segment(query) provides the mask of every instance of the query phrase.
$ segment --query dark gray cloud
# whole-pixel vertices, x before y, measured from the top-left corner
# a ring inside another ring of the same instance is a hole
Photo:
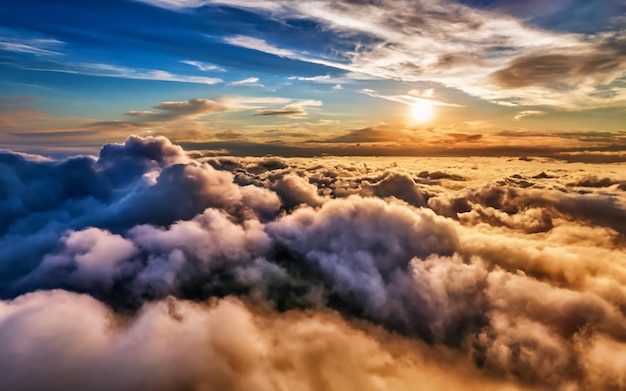
[[[316,100],[302,100],[292,103],[288,104],[280,108],[271,108],[257,109],[255,116],[275,116],[300,117],[307,116],[308,114],[304,107],[317,106],[321,106],[323,102]]]
[[[298,175],[289,174],[280,178],[272,188],[279,196],[286,208],[291,209],[297,206],[304,204],[314,207],[319,206],[324,202],[323,198],[318,194],[318,187]]]
[[[328,142],[335,143],[350,143],[373,142],[382,142],[389,141],[392,137],[389,130],[379,128],[369,127],[367,128],[351,130],[347,134],[328,140]]]
[[[0,161],[3,168],[0,178],[4,195],[0,204],[1,218],[0,223],[1,242],[7,249],[0,265],[0,282],[25,272],[41,261],[41,255],[55,246],[54,239],[69,229],[77,230],[90,226],[95,226],[115,232],[121,232],[140,224],[168,225],[180,219],[190,219],[211,206],[228,210],[234,217],[242,219],[249,214],[258,214],[268,218],[276,214],[281,203],[274,193],[256,187],[234,185],[232,174],[216,170],[206,164],[191,162],[180,147],[172,145],[166,138],[143,139],[131,136],[123,145],[108,145],[102,148],[99,158],[78,157],[60,161],[33,161],[22,155],[7,153],[0,154]]]
[[[130,137],[122,144],[104,145],[98,158],[81,156],[58,161],[9,152],[0,152],[0,295],[1,389],[276,389],[345,389],[358,383],[359,389],[410,388],[421,375],[433,380],[425,389],[624,389],[623,351],[626,345],[625,238],[626,207],[619,168],[608,177],[597,167],[587,175],[554,161],[487,160],[450,160],[448,165],[429,159],[346,159],[329,157],[312,159],[213,157],[195,159],[165,138]]]
[[[269,154],[290,157],[315,157],[323,155],[346,156],[386,156],[445,157],[458,156],[462,157],[479,156],[519,156],[528,158],[547,157],[573,162],[606,163],[624,162],[626,158],[626,138],[623,131],[603,132],[594,131],[584,132],[545,132],[541,133],[529,131],[507,130],[490,134],[488,138],[479,133],[466,133],[435,128],[423,129],[414,129],[385,125],[349,130],[342,134],[322,139],[312,139],[304,133],[300,134],[310,138],[299,143],[285,143],[280,141],[278,135],[275,141],[255,142],[244,138],[219,141],[197,142],[180,142],[188,150],[227,150],[232,155],[244,157],[249,156],[265,156]],[[516,138],[515,143],[511,143],[511,138]]]
[[[517,88],[535,85],[543,85],[558,90],[575,88],[575,83],[583,78],[595,78],[601,81],[606,75],[623,69],[626,61],[626,57],[613,51],[607,52],[594,52],[586,55],[578,54],[532,54],[513,59],[508,66],[493,73],[492,78],[501,86],[505,88]]]
[[[621,1],[614,1],[604,2],[600,0],[570,0],[555,2],[548,4],[540,0],[529,0],[522,2],[513,2],[506,0],[485,0],[481,1],[461,0],[465,4],[483,7],[506,13],[544,28],[559,31],[565,31],[589,34],[616,29],[620,21],[619,16],[626,12],[626,4]]]
[[[215,137],[221,140],[229,140],[244,139],[245,137],[244,133],[238,131],[232,130],[226,130],[215,133]]]
[[[159,111],[130,111],[125,114],[128,116],[138,118],[144,121],[167,121],[190,116],[200,116],[220,112],[227,111],[232,108],[222,102],[206,99],[196,98],[185,101],[181,101],[163,102],[153,107]]]
[[[374,181],[373,185],[368,182],[363,182],[363,190],[360,194],[369,195],[373,195],[381,198],[390,197],[395,197],[417,207],[426,206],[430,195],[426,192],[418,188],[414,180],[407,175],[395,173],[386,173],[380,181]]]
[[[429,172],[427,171],[423,171],[418,174],[418,177],[422,178],[426,178],[435,180],[446,179],[450,180],[461,181],[465,180],[466,179],[462,176],[457,174],[453,174],[440,171]]]
[[[288,105],[284,107],[277,109],[268,109],[260,110],[254,115],[259,116],[305,116],[308,114],[301,106],[293,105]]]
[[[489,184],[477,189],[466,189],[455,195],[447,195],[429,200],[429,206],[439,213],[446,216],[458,216],[473,209],[469,204],[475,204],[489,209],[476,210],[483,215],[475,221],[481,222],[486,216],[487,210],[491,209],[501,213],[501,217],[507,220],[518,217],[530,210],[534,210],[539,213],[536,217],[545,223],[537,222],[538,226],[548,230],[552,228],[551,218],[560,218],[573,221],[582,220],[591,225],[608,227],[626,236],[626,226],[624,222],[626,211],[624,201],[614,196],[592,193],[567,193],[556,190],[543,190],[532,188],[533,184],[526,181],[520,181],[526,183],[520,187],[531,187],[526,189],[502,185],[505,183],[495,185]],[[527,232],[532,232],[536,229],[529,226]],[[509,225],[496,218],[501,221],[501,225]]]
[[[570,183],[571,186],[590,187],[608,187],[617,183],[616,181],[608,177],[603,177],[603,178],[593,175],[589,175],[591,176],[586,176],[575,181]]]

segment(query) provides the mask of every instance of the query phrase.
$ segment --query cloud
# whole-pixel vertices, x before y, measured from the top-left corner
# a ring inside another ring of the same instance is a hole
[[[297,175],[290,174],[282,177],[272,188],[280,197],[284,206],[288,209],[292,209],[297,206],[304,204],[314,207],[319,206],[325,202],[324,198],[319,195],[317,186],[308,182],[307,180]]]
[[[288,77],[288,80],[306,81],[309,82],[328,84],[333,84],[332,89],[335,90],[341,90],[345,87],[342,85],[354,82],[358,77],[354,75],[342,76],[336,76],[332,77],[329,75],[318,75],[309,77],[305,76],[292,76]]]
[[[281,116],[300,117],[308,115],[308,113],[302,106],[295,104],[291,104],[278,109],[261,109],[254,115],[259,116]]]
[[[434,88],[430,88],[430,89],[421,90],[413,89],[408,92],[409,95],[414,96],[426,98],[432,98],[434,95]]]
[[[445,172],[439,171],[430,172],[426,171],[421,171],[423,172],[418,173],[418,177],[422,178],[426,178],[434,180],[438,180],[443,179],[458,181],[463,181],[466,179],[462,176],[457,174],[453,174]]]
[[[57,160],[6,151],[0,152],[0,248],[0,343],[0,389],[131,389],[233,388],[238,389],[346,389],[355,384],[363,390],[410,388],[426,377],[425,389],[624,389],[624,370],[626,255],[623,249],[626,200],[620,171],[604,165],[571,165],[548,159],[527,161],[511,158],[366,158],[321,156],[309,159],[270,157],[198,156],[162,137],[144,138],[132,136],[122,144],[105,144],[97,157],[79,156]],[[167,102],[159,111],[196,112],[190,102]]]
[[[229,129],[227,130],[226,130],[215,133],[215,136],[219,139],[233,140],[236,139],[243,139],[245,138],[245,134],[241,132]]]
[[[434,93],[430,92],[422,95],[423,97],[415,96],[415,91],[411,90],[408,95],[382,95],[373,90],[369,89],[364,89],[359,92],[369,96],[383,99],[400,103],[411,106],[417,103],[423,103],[434,106],[459,107],[464,107],[457,104],[448,103],[431,99]]]
[[[55,46],[61,44],[61,41],[51,40],[31,40],[27,41],[3,40],[0,43],[0,50],[19,53],[25,53],[37,55],[53,56],[57,56],[62,54],[60,52],[46,49],[42,48],[42,46],[49,45],[49,46],[54,45]]]
[[[224,41],[229,44],[267,53],[273,54],[280,57],[284,57],[291,58],[297,56],[293,51],[276,47],[269,44],[262,39],[240,35],[237,36],[235,36],[224,38]]]
[[[164,81],[212,85],[221,83],[224,80],[217,78],[212,78],[201,76],[195,76],[175,74],[168,71],[157,69],[140,69],[102,63],[75,63],[69,62],[60,67],[58,63],[51,66],[45,66],[38,68],[26,68],[26,69],[55,72],[83,74],[95,76],[121,78],[128,79]]]
[[[182,60],[179,62],[189,65],[193,66],[202,71],[214,71],[225,72],[225,69],[221,67],[217,66],[213,64],[210,64],[198,61],[184,60]]]
[[[619,182],[616,181],[608,177],[599,177],[595,175],[587,175],[569,184],[570,186],[589,187],[609,187]]]
[[[71,159],[60,164],[49,162],[38,163],[19,156],[3,155],[4,161],[12,165],[1,178],[4,184],[12,188],[12,200],[1,204],[3,215],[0,227],[6,241],[11,241],[13,237],[20,237],[29,229],[33,230],[33,235],[24,237],[24,247],[17,245],[6,253],[2,265],[2,271],[8,273],[24,273],[22,269],[6,269],[14,259],[36,259],[41,250],[52,244],[48,240],[68,229],[74,230],[89,226],[95,226],[113,231],[124,230],[140,224],[170,224],[185,216],[191,218],[211,205],[229,210],[240,217],[253,210],[263,215],[269,216],[277,211],[280,203],[277,196],[262,189],[257,190],[245,186],[241,187],[233,184],[231,174],[216,171],[209,166],[191,164],[183,151],[163,138],[148,139],[130,138],[122,145],[108,145],[103,148],[98,160],[86,157]],[[48,197],[38,201],[28,194],[49,187]],[[158,205],[168,199],[177,199],[176,207],[163,208]],[[39,240],[40,246],[28,248],[29,240]],[[27,170],[36,168],[37,175],[27,176]],[[46,226],[45,218],[59,223]],[[70,210],[81,213],[71,215]]]
[[[580,220],[587,221],[590,225],[608,227],[622,234],[626,233],[626,227],[621,219],[625,212],[623,208],[623,201],[612,197],[604,197],[597,194],[564,194],[556,190],[525,189],[526,185],[521,188],[509,187],[502,188],[492,185],[487,185],[474,191],[465,191],[463,195],[458,195],[465,200],[502,211],[510,215],[532,208],[538,208],[549,211],[552,216],[573,221]],[[431,205],[436,209],[441,206]]]
[[[181,140],[188,149],[228,149],[233,156],[260,156],[271,154],[293,157],[314,157],[322,155],[360,156],[467,157],[473,156],[492,157],[502,156],[536,158],[541,160],[548,158],[574,162],[603,163],[612,163],[626,161],[626,141],[620,132],[540,132],[511,130],[495,131],[480,121],[467,121],[444,127],[416,127],[393,123],[367,127],[353,127],[343,120],[338,122],[348,129],[329,128],[327,132],[312,132],[312,127],[328,124],[326,119],[314,121],[283,124],[278,128],[264,129],[248,134],[252,137],[245,142],[224,144],[218,141]],[[240,106],[255,110],[278,110],[280,106],[273,108],[273,102],[266,104],[244,104]],[[418,166],[417,173],[424,171]]]
[[[236,86],[249,86],[264,87],[262,86],[264,85],[259,83],[259,78],[255,77],[252,77],[248,78],[233,82],[229,83],[229,85]]]
[[[196,98],[185,101],[166,101],[154,106],[154,110],[133,110],[124,114],[127,116],[138,118],[137,124],[141,124],[141,122],[151,123],[163,121],[171,121],[181,119],[196,119],[206,115],[224,112],[239,111],[252,109],[263,110],[266,109],[259,109],[259,105],[290,102],[290,99],[275,97],[221,97],[214,100],[202,98]],[[278,111],[282,110],[287,111],[291,110],[306,114],[301,107],[321,105],[321,102],[306,100],[293,103],[286,106],[282,109],[275,109]],[[256,78],[242,80],[246,82],[237,85],[256,85]],[[102,121],[94,124],[102,125]]]
[[[345,134],[326,140],[326,142],[333,143],[382,143],[394,141],[411,142],[415,140],[413,135],[403,130],[399,130],[392,127],[383,125],[381,126],[350,130]]]
[[[322,82],[326,82],[332,79],[329,75],[318,75],[316,76],[311,77],[297,76],[291,76],[287,79],[292,80],[305,81]]]
[[[372,184],[364,182],[362,195],[374,195],[381,198],[392,197],[403,200],[416,207],[426,206],[429,195],[419,189],[414,181],[410,176],[397,173],[385,173],[380,181],[374,180]]]
[[[195,98],[187,101],[165,101],[153,107],[159,111],[130,111],[126,113],[127,116],[136,117],[144,121],[169,121],[185,117],[190,118],[195,118],[210,114],[227,111],[231,109],[225,102],[199,98]]]
[[[323,102],[316,100],[305,100],[289,104],[277,109],[258,109],[255,115],[258,116],[283,116],[294,117],[294,118],[306,116],[309,114],[305,109],[305,107],[314,107],[321,106]]]
[[[18,55],[32,55],[37,57],[37,62],[27,58],[12,58],[11,64],[22,69],[40,71],[54,72],[129,79],[163,81],[212,85],[223,82],[218,78],[179,74],[162,69],[151,69],[130,67],[122,65],[89,61],[81,61],[75,58],[74,53],[69,52],[70,44],[50,36],[45,36],[25,30],[21,31],[8,28],[0,28],[0,33],[3,37],[0,41],[0,50]],[[195,61],[181,61],[202,70],[209,70],[210,65]],[[214,70],[223,70],[217,66]]]
[[[468,2],[444,1],[384,1],[376,2],[320,1],[313,4],[287,1],[262,2],[238,1],[216,1],[150,2],[158,6],[184,11],[204,5],[237,7],[269,19],[287,23],[292,20],[312,21],[333,35],[335,55],[329,55],[326,45],[318,56],[310,50],[299,50],[291,44],[285,49],[274,37],[272,45],[262,38],[237,35],[225,38],[226,43],[288,58],[329,66],[360,78],[385,79],[413,82],[429,81],[459,89],[471,95],[488,101],[531,106],[544,105],[565,108],[621,107],[626,97],[618,82],[623,75],[624,55],[613,42],[621,40],[617,22],[606,24],[595,20],[591,32],[573,33],[567,31],[579,31],[581,25],[589,27],[580,15],[596,16],[581,4],[575,7],[584,10],[575,16],[559,4],[539,13],[535,1],[527,7],[497,4],[479,8]],[[563,28],[555,28],[555,23],[548,21],[556,15],[571,15],[557,22]],[[601,97],[596,94],[598,86],[604,86],[610,93]],[[599,18],[609,20],[611,15],[607,14]],[[538,21],[540,26],[531,24]]]
[[[533,110],[525,110],[527,111],[522,111],[516,114],[512,119],[515,121],[519,121],[525,117],[532,116],[539,116],[547,114],[543,111]]]
[[[183,116],[209,112],[209,113],[224,110],[217,102],[205,99],[190,99],[192,100],[179,102],[172,101],[164,102],[155,106],[155,108],[168,113],[164,115]]]
[[[591,79],[594,84],[607,84],[620,77],[623,73],[623,69],[626,62],[626,56],[611,52],[603,53],[593,52],[586,55],[576,54],[536,54],[515,58],[504,68],[494,72],[492,76],[496,82],[505,88],[517,88],[534,85],[544,86],[562,90],[564,85],[573,89],[576,83],[584,83]]]
[[[42,387],[54,390],[71,388],[96,390],[140,388],[158,390],[193,388],[200,387],[269,390],[275,388],[344,390],[357,382],[361,390],[372,391],[381,388],[409,388],[421,379],[429,378],[424,390],[431,391],[444,388],[476,390],[526,390],[506,381],[494,380],[476,370],[464,370],[462,358],[427,346],[408,342],[386,333],[374,338],[368,332],[346,322],[334,314],[327,314],[312,318],[305,312],[295,311],[285,316],[249,306],[232,298],[201,304],[174,299],[145,305],[135,317],[127,318],[114,312],[88,296],[59,291],[35,293],[25,296],[11,305],[3,303],[0,321],[0,338],[7,343],[2,352],[1,367],[6,374],[0,381],[3,388],[37,389]],[[31,375],[43,369],[55,379]],[[386,351],[380,341],[393,346],[393,352]],[[611,346],[602,341],[598,348]],[[46,327],[36,321],[46,319]],[[27,342],[26,336],[34,338]]]
[[[66,43],[49,36],[43,36],[29,32],[15,30],[10,28],[0,27],[0,32],[3,38],[0,38],[0,50],[14,53],[31,54],[36,56],[51,57],[57,57],[62,55],[61,49]]]
[[[164,70],[136,69],[106,64],[94,63],[83,63],[76,67],[76,72],[99,76],[126,78],[130,79],[149,80],[168,81],[189,83],[213,85],[223,82],[218,78],[211,78],[200,76],[177,75]]]

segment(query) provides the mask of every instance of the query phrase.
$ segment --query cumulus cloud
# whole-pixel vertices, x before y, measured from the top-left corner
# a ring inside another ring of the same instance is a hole
[[[5,151],[0,152],[0,295],[1,389],[303,389],[406,389],[426,378],[425,389],[597,390],[625,388],[623,351],[626,338],[626,254],[623,249],[626,206],[619,171],[607,176],[605,166],[588,165],[584,176],[572,166],[549,160],[483,159],[344,158],[322,157],[312,159],[196,157],[164,138],[129,137],[123,144],[104,145],[98,157],[78,156],[59,161]],[[174,111],[193,110],[184,105],[163,106]]]
[[[272,189],[280,196],[283,203],[287,208],[292,208],[299,205],[304,204],[315,207],[321,205],[324,201],[322,197],[318,194],[318,188],[313,184],[309,183],[306,179],[294,174],[288,174],[279,179]]]
[[[407,175],[396,173],[388,173],[383,175],[382,179],[371,184],[366,182],[363,186],[364,190],[361,194],[371,195],[375,195],[382,198],[387,197],[394,197],[405,201],[408,203],[417,207],[425,206],[429,195],[425,191],[420,191],[412,178]]]
[[[443,388],[477,390],[530,390],[509,381],[493,379],[475,369],[464,367],[468,361],[461,356],[374,330],[363,329],[348,323],[333,313],[323,313],[313,317],[305,312],[275,313],[248,307],[236,299],[216,300],[210,303],[196,303],[171,299],[162,302],[146,304],[136,316],[129,318],[117,314],[88,296],[60,291],[30,293],[10,303],[2,302],[0,306],[0,337],[5,344],[0,356],[0,367],[5,375],[0,380],[2,388],[30,390],[42,389],[61,390],[70,388],[96,390],[137,388],[155,390],[188,389],[223,390],[272,390],[277,388],[297,390],[344,390],[357,386],[360,390],[399,389],[410,388],[427,377],[423,389],[429,391]]]
[[[568,184],[572,186],[589,187],[608,187],[613,185],[617,183],[616,181],[608,177],[601,178],[597,176],[593,175],[588,175]]]

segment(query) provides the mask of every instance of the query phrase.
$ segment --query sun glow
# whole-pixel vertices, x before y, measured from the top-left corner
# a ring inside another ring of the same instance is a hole
[[[410,115],[413,122],[421,123],[430,121],[434,115],[433,105],[426,101],[422,100],[411,104],[410,111]]]

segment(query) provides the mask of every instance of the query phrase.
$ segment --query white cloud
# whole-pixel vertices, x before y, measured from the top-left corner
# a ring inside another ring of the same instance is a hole
[[[173,74],[167,71],[162,70],[144,69],[139,69],[100,63],[82,63],[76,69],[81,73],[91,74],[99,76],[114,77],[145,80],[168,81],[202,84],[206,84],[211,85],[221,83],[223,79],[198,76],[193,76]]]
[[[24,41],[8,40],[0,38],[0,50],[21,53],[27,53],[36,55],[57,56],[63,54],[60,52],[50,48],[61,44],[61,41],[51,40],[30,40]]]
[[[304,81],[323,82],[328,81],[331,79],[329,75],[319,75],[317,76],[310,77],[296,76],[291,76],[287,79],[292,80]]]
[[[279,97],[224,97],[223,100],[236,107],[253,108],[258,108],[258,105],[277,104],[283,104],[288,103],[293,100],[289,98]]]
[[[250,49],[272,54],[276,55],[280,57],[292,58],[297,56],[293,51],[276,47],[269,44],[265,41],[261,39],[257,38],[240,35],[229,37],[224,38],[224,42],[233,45]]]
[[[193,66],[202,71],[214,71],[225,72],[225,69],[215,65],[198,61],[184,60],[183,60],[179,62],[189,65]]]
[[[539,116],[547,114],[543,111],[533,110],[525,110],[527,111],[522,111],[516,114],[512,119],[512,120],[517,121],[519,121],[525,117],[532,116]]]
[[[526,25],[521,21],[502,14],[472,8],[450,1],[391,1],[363,4],[329,1],[303,2],[279,1],[273,2],[229,1],[214,0],[212,4],[228,4],[264,13],[273,18],[291,19],[296,18],[315,20],[345,37],[354,34],[365,34],[373,38],[373,43],[361,43],[351,52],[345,53],[349,58],[348,62],[313,56],[272,46],[257,38],[241,37],[231,39],[230,43],[278,55],[333,67],[369,77],[407,81],[429,81],[460,89],[471,95],[494,102],[512,102],[521,105],[547,105],[568,108],[578,108],[622,105],[626,100],[626,89],[617,85],[610,85],[611,95],[599,97],[595,88],[599,84],[606,85],[624,75],[625,56],[603,44],[606,37],[600,36],[586,37],[577,34],[548,31]],[[572,90],[566,94],[550,83],[532,82],[519,88],[512,89],[502,85],[494,75],[510,66],[512,61],[538,53],[571,56],[571,64],[603,55],[607,60],[601,64],[588,61],[589,66],[579,67],[570,72],[554,73],[556,84],[565,85]],[[611,57],[614,63],[607,63]]]
[[[155,6],[172,10],[178,10],[198,7],[208,3],[208,1],[204,0],[138,0],[144,3],[150,4]]]
[[[100,63],[66,63],[64,68],[49,68],[45,67],[31,68],[25,68],[42,71],[81,74],[96,76],[142,80],[165,81],[188,83],[212,85],[220,83],[224,80],[218,78],[214,78],[175,74],[162,70],[133,68],[115,65]]]
[[[35,35],[32,33],[16,30],[9,28],[0,27],[0,50],[17,53],[26,53],[38,56],[59,56],[63,54],[60,50],[65,43],[55,38],[48,36]]]
[[[371,89],[362,89],[360,92],[366,95],[373,97],[379,98],[404,104],[409,106],[419,102],[427,103],[432,106],[460,107],[464,106],[444,102],[432,99],[429,98],[433,96],[433,92],[428,90],[428,94],[421,94],[425,97],[421,97],[415,96],[415,90],[411,90],[408,95],[386,95],[380,94],[375,91]]]
[[[236,81],[229,83],[229,85],[234,86],[248,86],[263,87],[263,84],[259,83],[259,78],[257,77],[251,77],[249,78],[244,79],[237,81]]]
[[[413,89],[408,92],[409,95],[419,97],[426,98],[430,98],[434,97],[434,90],[435,89],[431,88],[429,89],[421,90]]]

